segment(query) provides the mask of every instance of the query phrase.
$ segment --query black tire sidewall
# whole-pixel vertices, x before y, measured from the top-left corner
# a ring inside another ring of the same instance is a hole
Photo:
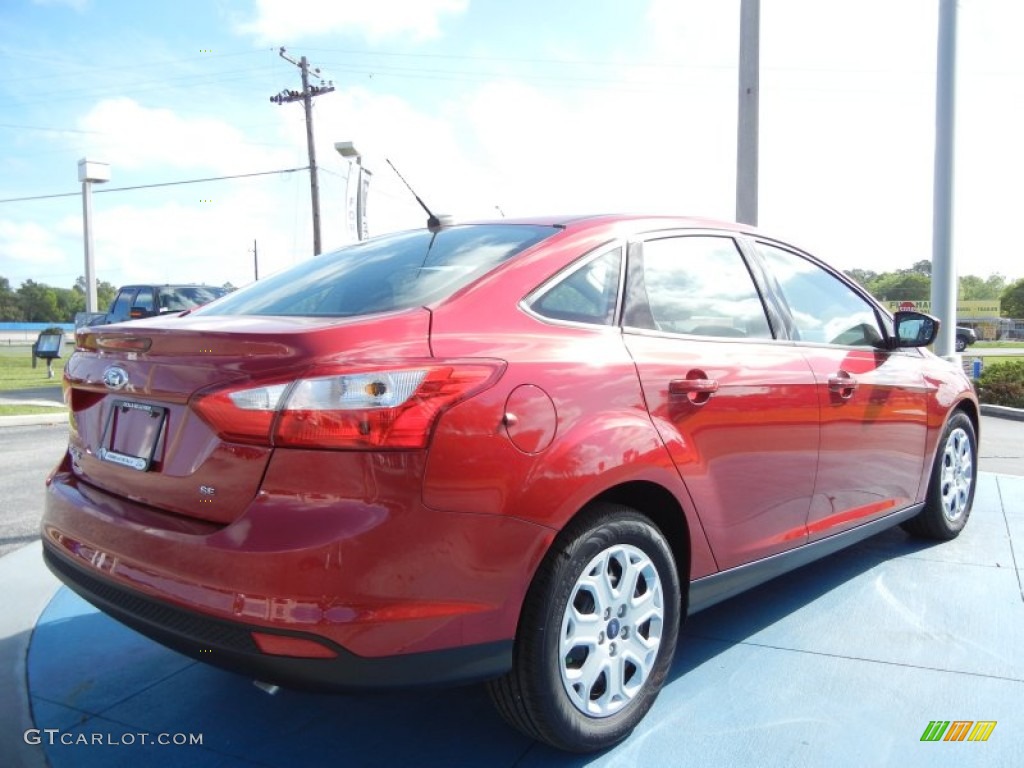
[[[521,639],[529,643],[529,653],[538,663],[539,675],[531,675],[530,684],[544,713],[543,722],[554,724],[554,733],[546,734],[551,742],[558,741],[563,749],[575,751],[591,751],[609,746],[626,738],[654,703],[673,660],[679,628],[681,603],[679,581],[671,551],[660,532],[644,518],[631,510],[609,515],[603,515],[574,535],[568,531],[573,540],[551,562],[550,584],[553,595],[532,595],[532,599],[544,601],[532,637]],[[610,547],[621,544],[637,547],[649,557],[657,571],[664,597],[664,618],[661,645],[651,673],[640,692],[619,712],[604,718],[589,717],[578,710],[565,690],[561,678],[560,638],[563,616],[581,573],[594,557]]]

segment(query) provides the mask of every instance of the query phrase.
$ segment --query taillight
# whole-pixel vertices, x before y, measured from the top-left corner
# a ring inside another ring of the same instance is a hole
[[[420,448],[425,446],[437,417],[442,410],[482,390],[496,379],[501,370],[501,364],[481,361],[444,363],[431,362],[400,368],[385,367],[336,370],[330,373],[252,386],[226,388],[199,396],[194,409],[226,440],[288,446],[345,449],[389,448]]]

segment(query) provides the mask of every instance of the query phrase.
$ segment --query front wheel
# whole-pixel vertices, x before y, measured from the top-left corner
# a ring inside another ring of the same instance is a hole
[[[660,531],[636,510],[620,505],[600,504],[583,513],[561,533],[542,564],[527,595],[516,640],[512,670],[504,677],[488,684],[490,695],[505,720],[528,735],[565,751],[588,752],[606,748],[626,738],[653,705],[673,660],[680,622],[680,585],[672,552]]]
[[[973,423],[963,411],[956,411],[946,424],[932,470],[925,506],[919,514],[903,523],[902,527],[913,535],[925,538],[948,540],[955,538],[965,526],[972,508],[977,474],[977,441]]]
[[[958,352],[962,352],[966,349],[968,345],[966,339],[962,337],[956,337],[955,342],[955,350]]]

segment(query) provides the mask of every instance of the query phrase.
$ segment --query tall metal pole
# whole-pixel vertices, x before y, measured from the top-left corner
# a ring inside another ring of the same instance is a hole
[[[940,0],[936,78],[936,126],[934,172],[932,281],[931,287],[932,311],[940,320],[940,332],[935,344],[935,352],[941,357],[954,357],[956,316],[957,274],[952,245],[954,149],[957,0]]]
[[[86,297],[86,312],[93,313],[97,312],[97,287],[96,283],[94,249],[92,226],[92,197],[91,192],[92,182],[86,179],[82,184],[83,215]]]
[[[758,219],[759,71],[759,32],[760,0],[741,0],[737,153],[736,198],[736,218],[738,222],[756,226]]]

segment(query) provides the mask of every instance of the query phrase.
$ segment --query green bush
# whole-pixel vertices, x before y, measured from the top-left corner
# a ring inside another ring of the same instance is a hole
[[[1024,359],[1005,362],[994,363],[989,366],[985,366],[978,382],[979,397],[983,403],[1021,408],[1024,408]]]

